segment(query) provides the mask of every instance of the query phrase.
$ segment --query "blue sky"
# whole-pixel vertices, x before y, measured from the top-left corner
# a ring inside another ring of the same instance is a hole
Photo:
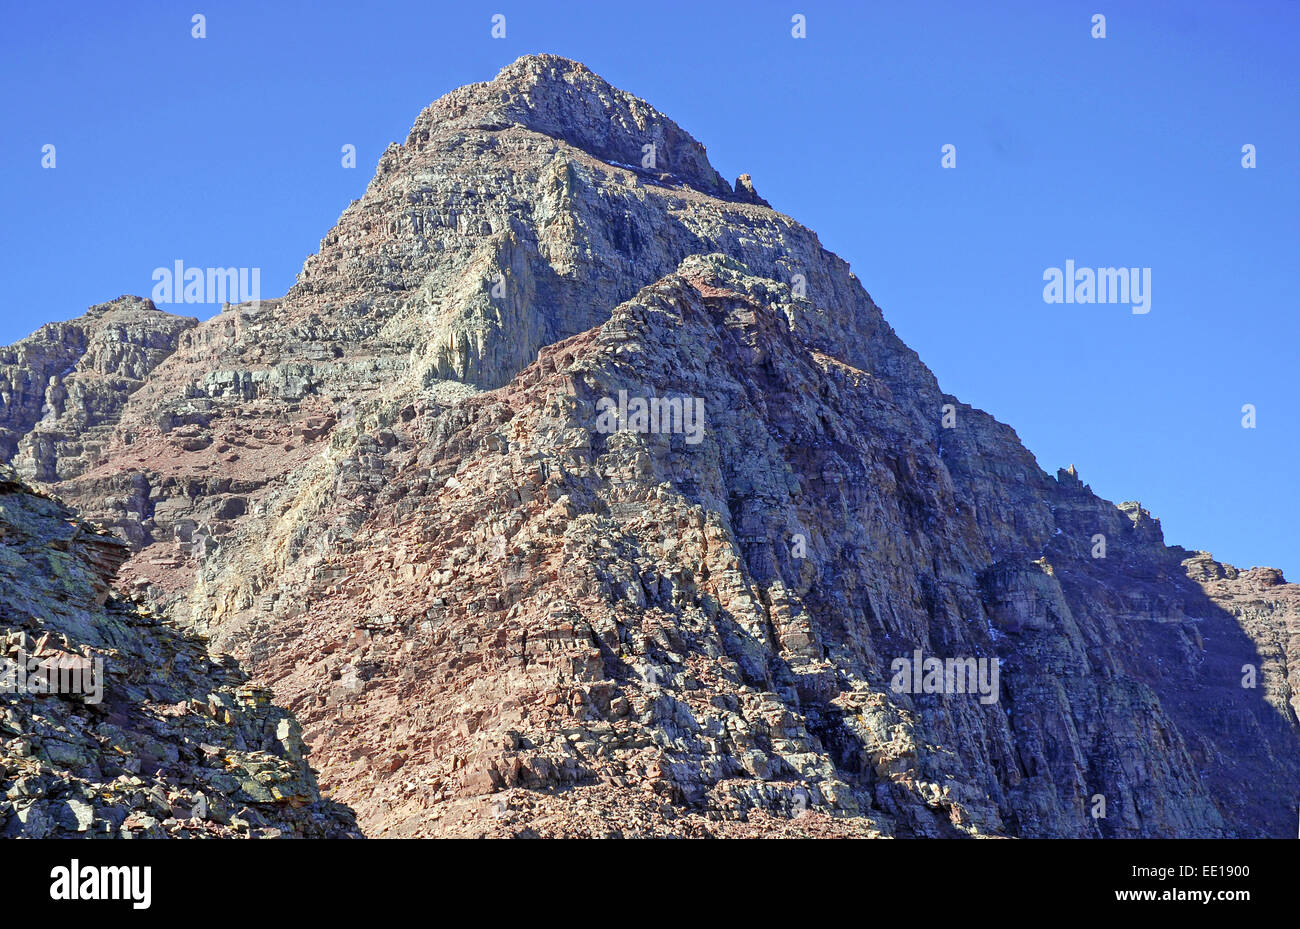
[[[749,171],[764,198],[818,232],[826,246],[847,259],[899,333],[935,371],[945,389],[1011,424],[1048,472],[1073,462],[1098,494],[1113,500],[1138,499],[1163,521],[1167,541],[1209,551],[1236,565],[1273,564],[1300,580],[1297,377],[1297,279],[1300,275],[1300,3],[1107,2],[955,3],[489,3],[371,2],[232,3],[12,4],[0,42],[0,181],[4,202],[0,265],[8,296],[0,316],[0,344],[123,293],[150,294],[152,269],[182,259],[187,265],[261,267],[262,296],[281,295],[350,199],[360,196],[385,145],[403,139],[419,110],[460,84],[488,79],[521,54],[544,51],[573,57],[665,111],[707,146],[713,163],[728,179]],[[1078,266],[1151,267],[1151,312],[1136,316],[1125,305],[1045,304],[1042,273],[1071,259]],[[506,39],[490,38],[491,15],[506,15]],[[340,147],[356,145],[358,168],[342,169]],[[192,13],[206,15],[207,38],[191,38]],[[807,39],[790,37],[792,14],[806,16]],[[957,168],[940,167],[942,145],[956,145]],[[1256,405],[1257,429],[1241,428],[1244,403]],[[41,169],[44,144],[56,145],[56,169]],[[1092,39],[1091,17],[1105,14],[1107,37]],[[1243,169],[1241,147],[1256,146],[1257,168]]]

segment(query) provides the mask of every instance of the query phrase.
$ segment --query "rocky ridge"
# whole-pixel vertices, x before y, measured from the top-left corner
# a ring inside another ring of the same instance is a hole
[[[183,332],[197,325],[198,320],[162,313],[148,300],[125,296],[91,308],[82,316],[69,322],[48,324],[29,337],[0,351],[0,458],[13,461],[24,479],[53,483],[73,477],[96,465],[127,399],[162,360],[175,351]]]
[[[142,599],[236,655],[301,719],[323,777],[372,835],[1291,835],[1300,767],[1294,699],[1296,588],[1265,568],[1244,573],[1165,543],[1158,522],[1139,506],[1099,500],[1071,469],[1046,475],[1009,427],[945,394],[839,258],[758,195],[748,174],[728,186],[681,127],[573,61],[532,55],[431,105],[326,237],[284,299],[231,309],[185,330],[114,409],[93,462],[69,443],[46,443],[41,474],[82,513],[108,524],[133,550],[123,575]],[[891,661],[922,653],[1001,661],[1000,698],[893,692]],[[598,430],[598,401],[619,394],[703,401],[704,438]],[[32,401],[0,416],[28,448]]]

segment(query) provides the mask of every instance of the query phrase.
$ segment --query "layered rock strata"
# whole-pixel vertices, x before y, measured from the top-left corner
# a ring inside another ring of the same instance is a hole
[[[1008,426],[950,396],[893,331],[846,263],[758,195],[748,174],[729,186],[681,126],[572,61],[532,55],[431,105],[322,242],[285,298],[232,308],[185,330],[116,408],[94,459],[55,448],[36,473],[29,412],[2,410],[20,464],[132,547],[123,577],[142,600],[236,656],[301,719],[323,779],[372,835],[615,835],[1194,836],[1293,835],[1300,760],[1293,686],[1298,590],[1268,568],[1242,572],[1165,542],[1158,521],[1138,505],[1098,499],[1072,469],[1046,474]],[[896,664],[932,659],[980,670],[988,692],[932,692]],[[640,399],[680,412],[679,429],[607,428],[608,403]]]

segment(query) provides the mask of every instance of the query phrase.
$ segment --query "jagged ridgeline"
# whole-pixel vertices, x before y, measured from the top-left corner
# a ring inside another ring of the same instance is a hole
[[[433,103],[383,156],[363,198],[349,205],[284,298],[231,307],[201,323],[126,297],[0,351],[0,448],[18,469],[130,546],[119,584],[141,603],[236,659],[300,721],[321,781],[371,835],[1292,836],[1300,766],[1293,695],[1300,594],[1273,569],[1238,570],[1164,542],[1158,521],[1138,505],[1099,500],[1071,469],[1045,474],[1009,427],[945,394],[839,257],[760,197],[748,175],[728,185],[690,134],[652,107],[565,58],[531,56]]]

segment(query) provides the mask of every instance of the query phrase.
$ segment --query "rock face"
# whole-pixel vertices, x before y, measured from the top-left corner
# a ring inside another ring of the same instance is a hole
[[[0,468],[0,755],[0,837],[268,837],[284,835],[335,837],[358,835],[351,811],[320,796],[295,720],[278,707],[229,660],[212,660],[202,642],[169,626],[111,591],[112,578],[130,552],[118,539],[77,518],[58,501],[32,492],[8,467]]]
[[[53,482],[74,477],[97,463],[125,402],[157,365],[175,350],[182,333],[197,324],[197,319],[178,317],[158,311],[151,301],[127,296],[90,308],[85,315],[69,322],[48,324],[30,337],[0,351],[0,455],[15,462],[21,475],[30,480]]]
[[[1139,506],[1099,500],[1072,469],[1046,475],[1009,427],[945,394],[839,258],[760,197],[746,174],[732,188],[709,166],[702,146],[659,112],[566,59],[534,55],[432,104],[324,240],[284,299],[231,309],[188,329],[116,409],[99,457],[39,472],[82,513],[112,527],[133,552],[123,574],[150,604],[239,658],[301,721],[323,781],[372,835],[646,835],[1193,836],[1293,834],[1300,756],[1294,692],[1300,595],[1270,568],[1241,572],[1164,542],[1158,522]],[[643,429],[633,407],[648,400],[667,418]]]

